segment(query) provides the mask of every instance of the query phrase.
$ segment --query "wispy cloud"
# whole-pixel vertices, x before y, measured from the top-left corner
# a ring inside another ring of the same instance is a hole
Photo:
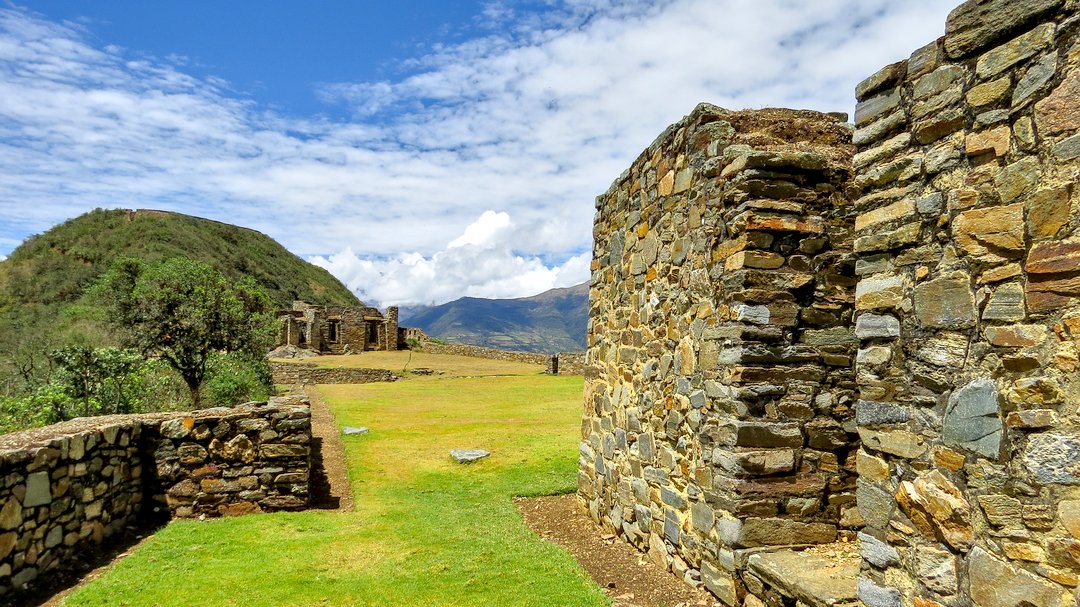
[[[355,118],[349,121],[286,118],[230,91],[228,84],[185,74],[182,58],[155,59],[95,42],[82,25],[50,22],[25,9],[0,10],[0,204],[0,246],[95,207],[149,207],[170,209],[245,225],[270,234],[301,255],[311,256],[375,302],[432,302],[465,295],[520,296],[587,278],[593,200],[666,125],[704,99],[730,108],[780,106],[850,111],[856,81],[939,35],[952,0],[825,0],[810,3],[791,0],[560,0],[538,13],[511,1],[490,4],[478,17],[490,33],[452,46],[438,47],[402,63],[405,76],[388,81],[322,83],[318,91],[326,103],[343,104]]]

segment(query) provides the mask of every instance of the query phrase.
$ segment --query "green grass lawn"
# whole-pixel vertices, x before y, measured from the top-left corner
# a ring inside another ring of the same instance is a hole
[[[64,605],[241,606],[397,605],[406,606],[607,606],[607,598],[564,551],[537,538],[525,527],[510,497],[568,492],[575,488],[582,378],[533,374],[492,377],[455,377],[451,375],[411,378],[394,383],[319,387],[341,425],[362,425],[373,429],[369,435],[344,438],[356,507],[353,513],[312,512],[259,515],[202,522],[177,520],[156,534],[133,555],[67,599]],[[484,448],[494,455],[468,467],[454,463],[448,455],[451,448]]]

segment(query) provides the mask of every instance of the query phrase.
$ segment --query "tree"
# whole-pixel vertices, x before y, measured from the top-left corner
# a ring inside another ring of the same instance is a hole
[[[159,358],[178,372],[190,391],[192,400],[196,407],[200,404],[200,389],[206,376],[208,361],[212,353],[244,353],[254,357],[263,357],[272,343],[275,325],[270,300],[249,278],[233,284],[210,265],[178,256],[150,266],[129,257],[117,260],[95,290],[110,303],[110,324],[116,328],[126,346],[136,349],[149,358]]]
[[[53,383],[81,404],[81,415],[86,416],[115,413],[130,413],[135,410],[138,398],[132,387],[134,377],[144,363],[142,356],[136,351],[109,347],[96,349],[85,346],[69,346],[50,352],[49,356],[56,363],[57,369],[53,376]]]

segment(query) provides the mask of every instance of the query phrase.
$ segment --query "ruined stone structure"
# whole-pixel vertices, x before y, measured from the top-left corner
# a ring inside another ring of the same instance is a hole
[[[218,408],[187,414],[118,415],[84,419],[6,435],[0,443],[0,567],[0,595],[7,594],[42,576],[83,561],[83,554],[103,544],[158,507],[176,517],[215,516],[305,508],[308,503],[310,412],[307,402],[292,396],[230,408]]]
[[[799,548],[857,530],[862,569],[847,576],[868,607],[1066,607],[1078,600],[1080,557],[1080,219],[1075,183],[1080,172],[1080,3],[1073,0],[971,0],[951,12],[944,37],[860,83],[853,133],[823,116],[799,112],[737,112],[701,107],[665,132],[597,202],[579,493],[596,519],[695,584],[702,583],[730,605],[835,604],[856,596],[804,596],[787,578],[807,567]]]
[[[374,307],[320,306],[298,301],[293,303],[292,309],[279,312],[282,325],[277,345],[304,348],[327,354],[340,354],[357,353],[370,350],[398,350],[403,340],[399,339],[398,307],[389,307],[385,316]]]
[[[850,325],[854,297],[853,206],[848,194],[852,145],[842,117],[806,111],[770,110],[732,112],[704,104],[664,132],[596,202],[580,487],[592,516],[694,583],[702,583],[730,605],[739,604],[745,591],[740,575],[746,556],[759,547],[833,542],[841,524],[855,523],[855,390],[853,364],[857,343]]]
[[[858,504],[867,525],[860,537],[865,561],[858,594],[870,607],[893,607],[901,604],[1058,607],[1071,603],[1080,577],[1080,352],[1080,243],[1076,183],[1080,167],[1080,4],[1061,0],[985,1],[962,4],[949,17],[945,37],[915,52],[909,60],[885,68],[859,85],[854,139],[860,151],[853,161],[860,190],[855,248],[859,255],[856,332],[861,341],[857,369],[861,399],[857,407],[860,435]]]

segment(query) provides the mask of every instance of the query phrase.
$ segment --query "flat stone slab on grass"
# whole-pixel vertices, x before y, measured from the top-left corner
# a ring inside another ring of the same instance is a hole
[[[469,464],[489,456],[490,452],[480,449],[453,449],[450,453],[453,458],[459,463],[465,464]]]
[[[342,428],[342,433],[345,435],[360,435],[367,434],[370,430],[366,427],[351,427],[347,426]]]
[[[811,607],[829,607],[841,605],[857,604],[857,580],[861,562],[856,543],[851,541],[812,547],[806,550],[783,550],[751,555],[748,561],[749,570],[778,591]]]

